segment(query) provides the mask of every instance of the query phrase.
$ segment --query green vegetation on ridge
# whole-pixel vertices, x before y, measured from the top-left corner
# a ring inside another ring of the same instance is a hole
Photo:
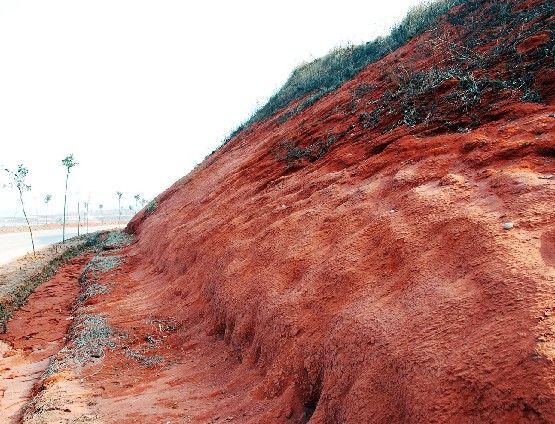
[[[335,49],[325,56],[300,66],[294,70],[283,87],[276,92],[262,108],[258,109],[255,113],[227,137],[225,144],[239,133],[254,124],[268,118],[287,106],[293,101],[306,98],[290,115],[296,114],[310,106],[323,96],[335,90],[345,82],[351,79],[368,65],[381,59],[391,52],[405,45],[409,40],[433,27],[439,17],[443,16],[453,7],[463,3],[468,0],[432,0],[424,3],[410,10],[406,17],[391,32],[388,36],[378,38],[373,41],[358,45]]]

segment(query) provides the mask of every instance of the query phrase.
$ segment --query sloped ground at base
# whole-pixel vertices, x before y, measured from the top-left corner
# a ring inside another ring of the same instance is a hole
[[[256,124],[237,135],[192,172],[160,195],[131,221],[126,230],[137,237],[122,246],[117,237],[83,267],[65,345],[50,362],[24,414],[24,421],[41,422],[54,409],[62,422],[81,421],[137,423],[168,422],[199,423],[459,423],[555,422],[555,152],[554,3],[540,0],[498,2],[470,0],[460,5],[434,28],[378,62],[315,103]],[[87,411],[76,417],[58,405],[84,402],[71,396],[73,388],[87,396]]]
[[[24,410],[36,391],[36,384],[48,368],[51,359],[65,345],[67,332],[72,318],[72,306],[79,291],[77,278],[82,268],[90,259],[87,255],[72,260],[60,269],[54,277],[42,285],[30,296],[26,305],[15,313],[8,325],[8,331],[0,336],[0,423],[18,422]],[[52,408],[50,416],[55,417],[57,412]],[[66,405],[62,409],[66,409],[70,406]]]

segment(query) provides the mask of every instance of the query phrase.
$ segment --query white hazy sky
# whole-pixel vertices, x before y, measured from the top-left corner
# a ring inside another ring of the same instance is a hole
[[[124,205],[130,205],[136,192],[150,199],[189,171],[221,143],[222,139],[283,84],[294,67],[342,45],[368,41],[385,32],[419,0],[358,1],[286,0],[270,2],[238,0],[232,1],[135,0],[0,0],[0,166],[13,168],[21,162],[30,169],[28,180],[33,190],[26,194],[31,214],[42,213],[44,194],[53,193],[50,212],[62,211],[64,171],[60,161],[72,152],[79,163],[70,176],[69,206],[75,210],[77,201],[90,201],[95,208],[101,202],[108,208],[117,206],[116,190],[124,191]],[[7,181],[3,171],[0,180],[0,216],[21,215],[14,190],[3,186]]]

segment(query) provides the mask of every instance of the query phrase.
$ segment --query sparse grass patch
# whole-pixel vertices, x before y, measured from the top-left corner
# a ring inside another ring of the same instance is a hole
[[[257,111],[226,138],[224,145],[239,133],[254,124],[272,116],[295,100],[309,95],[308,99],[292,111],[285,114],[278,119],[278,123],[283,123],[290,117],[312,105],[323,96],[335,90],[345,82],[351,79],[368,65],[381,59],[389,53],[403,46],[411,39],[432,28],[440,17],[446,14],[453,7],[469,0],[435,0],[427,2],[412,9],[401,23],[394,27],[389,35],[364,44],[335,49],[325,56],[308,63],[303,64],[294,70],[284,85],[269,100],[264,106]]]
[[[84,268],[79,278],[79,281],[83,287],[91,281],[96,281],[96,276],[100,273],[104,273],[114,269],[121,263],[121,258],[117,256],[105,256],[97,255],[89,261],[89,262]]]
[[[156,199],[154,199],[150,201],[145,208],[145,215],[147,216],[151,214],[157,209],[158,205]]]
[[[81,365],[82,365],[94,358],[100,358],[104,355],[106,348],[114,349],[116,345],[112,340],[112,329],[108,326],[106,318],[100,315],[82,315],[74,325],[72,332],[73,348],[72,346],[74,360]]]
[[[110,250],[124,247],[132,243],[134,239],[134,237],[122,231],[116,230],[118,231],[111,231],[108,235],[106,239],[103,244],[103,249]]]
[[[389,35],[364,44],[335,49],[326,56],[300,66],[294,70],[284,85],[259,109],[226,138],[224,145],[239,133],[255,124],[284,111],[275,118],[279,126],[352,78],[369,64],[374,63],[426,31],[431,32],[427,42],[414,47],[430,54],[439,51],[446,53],[430,72],[405,69],[400,82],[394,91],[386,92],[374,108],[358,112],[363,128],[375,128],[382,119],[383,133],[402,125],[434,124],[437,131],[467,131],[479,124],[479,109],[501,97],[509,95],[515,99],[527,102],[544,102],[541,88],[535,87],[537,70],[554,64],[555,41],[553,21],[549,19],[555,12],[555,3],[546,1],[523,9],[514,8],[515,4],[500,2],[482,2],[478,0],[436,0],[426,2],[412,9],[401,23],[394,27]],[[541,31],[552,34],[541,48],[520,54],[515,50],[520,42]],[[358,100],[372,88],[363,85],[354,89],[350,112],[355,113]],[[451,72],[459,85],[448,92],[438,91],[442,82],[446,81]],[[289,157],[296,160],[307,155],[296,145],[289,149]],[[465,33],[460,45],[453,42],[453,25]],[[443,16],[450,25],[437,27],[438,19]],[[289,110],[282,111],[298,99],[304,99]],[[456,11],[448,12],[455,6],[460,6]],[[425,100],[418,97],[423,94],[428,96]],[[442,100],[436,95],[446,95]],[[388,100],[397,101],[393,106]]]

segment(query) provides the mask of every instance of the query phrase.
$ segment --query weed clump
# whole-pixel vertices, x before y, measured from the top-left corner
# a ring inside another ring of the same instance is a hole
[[[96,275],[100,273],[104,273],[114,269],[121,263],[121,258],[117,256],[102,256],[98,255],[93,257],[89,262],[84,268],[81,274],[78,279],[82,286],[84,286],[92,280],[96,281]]]
[[[134,237],[122,231],[111,231],[108,235],[106,239],[103,244],[103,248],[106,250],[118,249],[127,246],[133,242]]]
[[[150,201],[145,208],[145,215],[147,216],[151,214],[157,209],[158,205],[156,199],[154,199]]]
[[[75,320],[70,330],[70,343],[62,348],[55,356],[51,358],[43,377],[47,378],[68,368],[75,364],[80,366],[84,366],[89,362],[104,356],[107,349],[114,350],[117,344],[113,341],[114,337],[114,332],[107,322],[106,318],[101,315],[84,314]]]
[[[147,367],[151,367],[158,364],[162,363],[164,361],[164,357],[159,355],[147,355],[146,352],[134,350],[126,346],[122,349],[124,349],[126,357],[133,359]]]
[[[95,283],[88,285],[79,297],[79,302],[83,303],[95,296],[103,294],[107,294],[109,291],[108,287],[104,285],[95,282]]]
[[[76,322],[72,331],[73,347],[73,357],[75,361],[81,365],[85,364],[93,358],[100,358],[104,355],[106,348],[114,349],[116,345],[112,340],[112,329],[108,326],[106,318],[100,315],[84,315]]]
[[[301,147],[293,140],[284,140],[274,151],[274,156],[277,160],[286,162],[289,167],[299,161],[305,159],[310,162],[314,162],[322,158],[330,149],[333,145],[342,139],[354,129],[354,125],[350,125],[346,130],[338,134],[331,134],[326,137],[321,139],[317,139],[305,147]]]

